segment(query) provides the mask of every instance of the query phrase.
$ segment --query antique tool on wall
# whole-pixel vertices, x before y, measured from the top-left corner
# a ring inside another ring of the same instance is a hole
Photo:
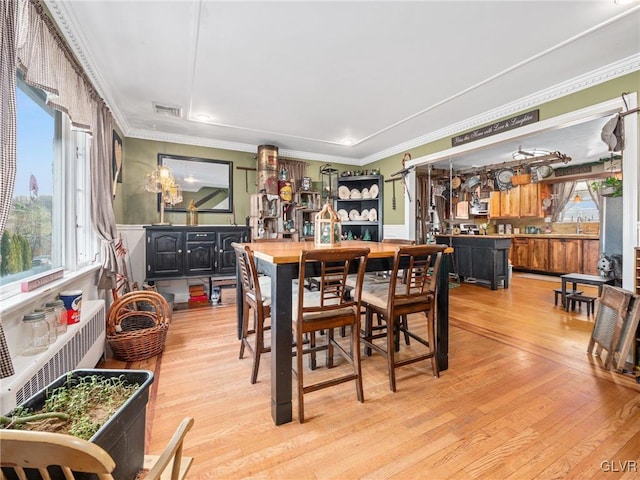
[[[398,178],[385,180],[385,184],[391,182],[392,184],[392,210],[396,210],[397,205],[396,201],[396,197],[395,182],[400,181],[404,179],[404,177],[400,177]]]

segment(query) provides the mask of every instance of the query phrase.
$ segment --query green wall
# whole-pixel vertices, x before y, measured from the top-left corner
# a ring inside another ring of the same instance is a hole
[[[117,186],[114,210],[117,224],[150,224],[159,221],[156,196],[144,190],[146,177],[157,165],[157,154],[161,153],[230,161],[233,162],[233,198],[235,209],[235,220],[238,225],[244,225],[246,217],[250,214],[250,195],[256,192],[256,172],[240,170],[235,167],[257,168],[256,152],[244,152],[132,138],[123,138],[124,161],[123,172],[123,183]],[[216,225],[233,223],[233,214],[199,213],[199,224],[207,224]],[[183,212],[165,212],[165,220],[173,224],[185,224],[187,215]],[[307,161],[307,174],[316,182],[320,181],[319,167],[325,163],[311,161]],[[332,163],[339,171],[352,170],[352,166]],[[292,160],[297,159],[286,157]]]
[[[256,168],[256,153],[235,151],[123,137],[124,146],[123,183],[118,185],[114,205],[117,224],[150,224],[159,220],[155,195],[145,192],[143,187],[146,176],[157,164],[157,153],[165,153],[231,161],[235,164],[233,172],[235,215],[237,224],[243,224],[250,211],[249,200],[251,193],[255,193],[255,173],[236,169],[236,166]],[[620,96],[624,92],[638,92],[640,88],[640,71],[629,74],[546,103],[538,106],[541,121]],[[396,182],[396,209],[392,209],[392,184],[388,181],[384,186],[384,223],[388,225],[404,225],[404,199],[402,182]],[[352,165],[332,163],[339,171],[378,168],[386,180],[390,180],[392,174],[402,169],[403,152],[360,167]],[[451,148],[450,136],[416,147],[409,151],[413,159]],[[199,224],[227,224],[232,222],[232,215],[200,213]],[[307,173],[316,182],[320,181],[319,169],[323,162],[308,161]],[[176,224],[185,224],[186,217],[184,213],[165,213],[167,221]],[[245,187],[245,173],[249,180],[249,193]]]

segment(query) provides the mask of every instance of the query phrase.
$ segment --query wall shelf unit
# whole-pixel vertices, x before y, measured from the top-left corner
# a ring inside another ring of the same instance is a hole
[[[338,191],[334,206],[336,211],[341,217],[343,238],[377,241],[383,241],[383,196],[384,178],[380,175],[367,175],[365,176],[352,176],[338,177]]]

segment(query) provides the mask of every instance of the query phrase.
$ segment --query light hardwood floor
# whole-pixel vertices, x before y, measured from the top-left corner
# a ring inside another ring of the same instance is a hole
[[[305,395],[306,424],[298,424],[294,400],[294,422],[276,428],[271,420],[269,354],[264,354],[257,385],[250,385],[251,359],[238,360],[239,342],[236,337],[234,291],[223,290],[224,307],[175,311],[164,354],[146,361],[127,364],[109,358],[100,366],[111,368],[146,368],[156,372],[147,411],[147,453],[159,453],[183,416],[194,416],[195,424],[185,441],[185,455],[195,457],[189,479],[234,479],[245,478],[316,479],[394,478],[411,479],[473,479],[640,478],[640,387],[632,377],[606,372],[585,352],[593,323],[585,311],[568,313],[554,306],[553,291],[561,282],[526,278],[515,274],[510,289],[493,291],[483,286],[465,284],[450,290],[450,342],[449,369],[434,379],[428,361],[398,369],[398,392],[389,392],[385,361],[377,354],[363,359],[365,403],[357,403],[354,386],[350,383]],[[408,321],[419,324],[419,316]]]

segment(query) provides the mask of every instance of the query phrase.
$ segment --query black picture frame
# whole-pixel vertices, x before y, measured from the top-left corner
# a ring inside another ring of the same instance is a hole
[[[179,205],[171,206],[165,205],[165,211],[180,212],[185,212],[193,199],[198,212],[221,213],[233,213],[233,162],[229,161],[196,157],[158,153],[158,165],[168,167],[171,171],[176,182],[181,188],[183,200]],[[161,194],[158,194],[158,209],[160,209]]]

